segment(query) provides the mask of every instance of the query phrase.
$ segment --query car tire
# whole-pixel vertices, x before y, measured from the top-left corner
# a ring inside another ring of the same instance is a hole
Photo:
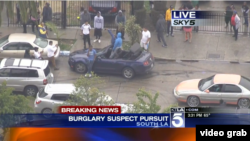
[[[36,95],[38,92],[38,88],[34,86],[26,86],[24,89],[24,94],[27,96],[36,96]]]
[[[125,67],[122,72],[124,78],[128,79],[132,79],[134,77],[135,73],[133,69],[129,67]]]
[[[48,108],[44,108],[46,109],[43,109],[41,113],[42,113],[45,118],[51,118],[53,116],[53,112],[52,109]]]
[[[88,69],[86,65],[83,63],[80,62],[75,64],[75,68],[74,68],[77,73],[81,73],[82,74],[86,73]]]
[[[195,107],[199,106],[200,102],[200,99],[196,96],[189,96],[187,99],[187,105],[191,107]]]
[[[239,98],[237,105],[240,107],[245,108],[249,108],[250,106],[250,100],[246,98],[241,98],[240,100]]]

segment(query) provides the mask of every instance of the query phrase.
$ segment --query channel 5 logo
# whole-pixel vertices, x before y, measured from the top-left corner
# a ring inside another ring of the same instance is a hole
[[[171,127],[174,128],[180,128],[185,127],[185,108],[171,108]]]

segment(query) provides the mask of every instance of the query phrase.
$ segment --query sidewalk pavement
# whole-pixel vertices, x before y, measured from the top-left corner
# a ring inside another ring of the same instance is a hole
[[[160,43],[157,42],[157,36],[155,31],[151,33],[152,37],[151,39],[149,51],[152,53],[155,58],[160,59],[164,59],[174,61],[217,61],[246,62],[250,61],[250,57],[249,36],[239,35],[238,41],[236,42],[230,33],[218,34],[194,33],[193,34],[193,38],[191,43],[187,42],[184,42],[185,38],[183,31],[174,31],[175,37],[166,37],[167,48],[163,48]],[[71,52],[76,50],[83,49],[83,42],[80,29],[68,28],[66,29],[61,29],[59,33],[66,33],[60,38],[67,39],[76,39],[76,42],[71,50]],[[91,41],[94,48],[102,48],[110,45],[111,38],[107,30],[103,30],[102,43],[93,43],[93,31],[91,31]],[[22,32],[22,27],[16,27],[2,28],[1,26],[0,30],[2,33],[1,37],[8,34],[13,33]],[[49,32],[49,38],[56,38],[56,36],[51,32]],[[125,41],[129,38],[125,33]],[[30,28],[28,28],[28,32],[32,32]],[[112,32],[115,34],[115,31]]]

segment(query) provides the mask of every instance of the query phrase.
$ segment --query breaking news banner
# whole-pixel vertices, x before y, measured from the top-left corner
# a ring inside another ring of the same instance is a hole
[[[211,25],[213,22],[212,18],[213,19],[215,19],[219,17],[217,16],[221,16],[221,11],[187,11],[178,10],[174,10],[172,11],[171,24],[173,26],[204,26]]]
[[[121,114],[121,106],[60,106],[59,109],[59,113],[64,114]]]
[[[250,136],[250,125],[197,125],[196,128],[196,141],[203,141],[209,139],[207,140],[214,139],[225,139],[236,140],[240,140],[244,139],[245,140],[249,140]]]

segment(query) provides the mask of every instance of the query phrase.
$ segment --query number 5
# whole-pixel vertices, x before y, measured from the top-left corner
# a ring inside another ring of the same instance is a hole
[[[181,127],[182,126],[184,121],[183,120],[181,116],[182,116],[182,113],[174,113],[173,117],[172,121],[173,119],[172,123],[174,127]],[[179,122],[177,125],[176,121],[180,121]]]

